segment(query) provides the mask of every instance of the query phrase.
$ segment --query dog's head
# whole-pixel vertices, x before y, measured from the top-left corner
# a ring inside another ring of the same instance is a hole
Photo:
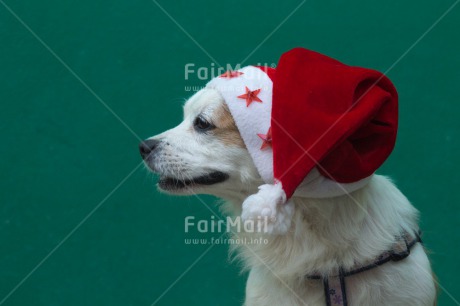
[[[256,190],[262,181],[241,137],[228,108],[219,92],[212,89],[203,89],[191,97],[184,106],[184,121],[174,128],[146,140],[140,144],[141,155],[149,169],[160,176],[158,184],[160,190],[175,194],[184,194],[203,193],[216,195],[221,197],[235,193],[242,194],[248,194],[252,191]]]

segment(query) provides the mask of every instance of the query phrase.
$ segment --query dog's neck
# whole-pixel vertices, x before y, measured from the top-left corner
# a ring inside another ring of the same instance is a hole
[[[340,266],[346,269],[374,258],[391,247],[395,240],[395,236],[404,230],[411,234],[417,229],[417,212],[400,192],[387,178],[376,175],[367,186],[350,194],[332,198],[312,199],[294,197],[295,209],[291,230],[285,235],[273,236],[247,232],[237,233],[238,237],[256,238],[263,237],[269,243],[261,244],[235,245],[231,247],[236,251],[237,257],[241,258],[248,268],[267,265],[280,277],[290,278],[294,275],[301,277],[311,273],[331,274]],[[228,193],[229,203],[224,206],[225,211],[230,212],[236,217],[241,213],[241,204],[245,195],[232,197]]]

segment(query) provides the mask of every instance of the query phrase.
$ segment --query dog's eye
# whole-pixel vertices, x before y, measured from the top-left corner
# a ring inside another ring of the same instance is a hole
[[[198,116],[194,121],[194,126],[197,131],[207,131],[214,128],[215,126],[202,117],[200,116]]]

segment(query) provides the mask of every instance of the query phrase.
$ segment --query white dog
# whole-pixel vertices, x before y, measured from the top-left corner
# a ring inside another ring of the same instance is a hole
[[[294,212],[289,231],[282,235],[272,235],[264,233],[234,233],[239,236],[254,237],[262,236],[268,240],[268,244],[238,245],[236,250],[250,272],[247,283],[245,305],[325,305],[326,296],[324,283],[317,276],[333,276],[339,266],[348,271],[374,263],[379,255],[392,248],[399,234],[403,231],[416,238],[418,212],[388,178],[375,174],[367,186],[348,195],[321,199],[315,199],[296,196],[292,197]],[[167,193],[184,195],[195,194],[212,194],[227,200],[226,211],[238,217],[241,213],[243,200],[255,192],[263,182],[247,150],[231,115],[220,93],[212,89],[205,89],[198,92],[187,101],[184,108],[184,120],[179,126],[151,138],[141,144],[140,149],[147,166],[160,175],[158,187]],[[436,290],[429,262],[422,243],[415,243],[410,250],[410,255],[399,261],[390,261],[368,270],[345,277],[348,305],[435,305]],[[340,301],[329,301],[331,305],[340,304]]]

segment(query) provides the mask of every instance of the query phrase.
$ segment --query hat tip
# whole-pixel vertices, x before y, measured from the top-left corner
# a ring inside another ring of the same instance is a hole
[[[285,234],[290,229],[292,217],[294,212],[294,206],[292,201],[287,201],[286,193],[284,191],[281,183],[276,183],[274,184],[266,184],[259,186],[259,191],[255,194],[249,196],[243,203],[242,218],[243,222],[256,222],[255,228],[260,232],[271,234]]]

